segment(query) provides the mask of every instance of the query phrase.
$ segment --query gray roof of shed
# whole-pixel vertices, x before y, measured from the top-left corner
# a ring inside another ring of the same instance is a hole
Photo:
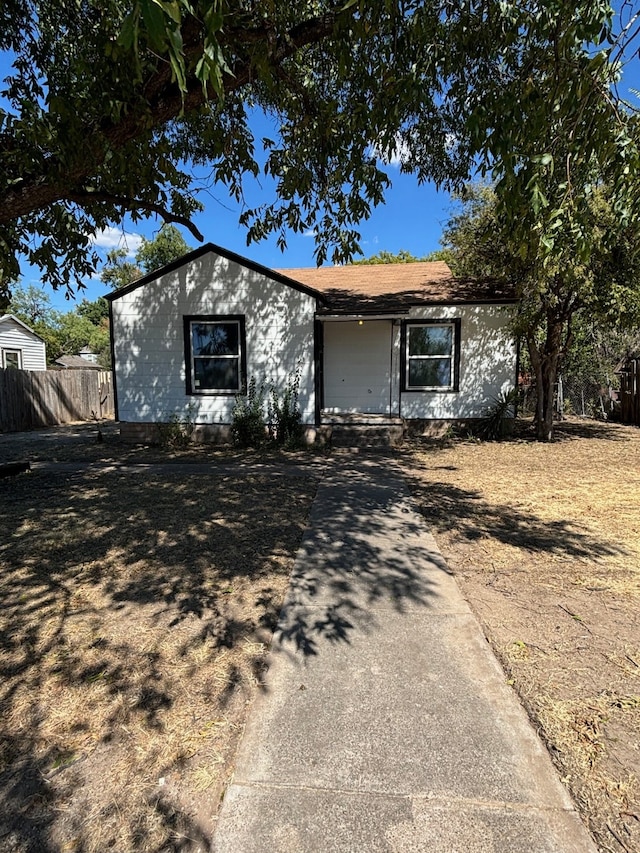
[[[65,368],[70,369],[80,369],[99,370],[103,369],[99,365],[84,358],[78,355],[64,355],[56,359],[55,363],[60,365]]]

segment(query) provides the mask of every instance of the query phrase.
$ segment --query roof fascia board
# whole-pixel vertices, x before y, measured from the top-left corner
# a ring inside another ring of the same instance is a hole
[[[519,300],[516,297],[510,298],[503,297],[498,299],[457,299],[424,301],[412,303],[412,307],[434,306],[461,305],[471,306],[482,305],[510,305],[517,304]]]
[[[364,312],[356,313],[352,312],[344,313],[318,313],[316,318],[320,321],[335,321],[339,322],[343,321],[362,320],[390,320],[401,319],[407,316],[409,312],[408,308],[402,310],[387,312],[380,312],[368,313]]]
[[[106,299],[111,302],[196,260],[210,252],[218,255],[258,273],[274,281],[287,285],[293,289],[310,296],[325,304],[326,300],[321,292],[299,282],[260,264],[214,244],[209,242],[158,270],[154,271],[127,285],[105,295]]]
[[[318,319],[327,319],[343,317],[367,318],[371,319],[374,315],[385,319],[395,316],[406,316],[410,310],[430,307],[457,306],[480,306],[484,305],[509,306],[517,304],[518,298],[502,298],[493,300],[463,300],[459,299],[441,300],[423,300],[409,303],[409,307],[386,312],[382,312],[373,310],[371,313],[363,312],[356,313],[351,310],[339,311],[334,306],[323,312],[318,312]],[[370,297],[363,296],[362,299],[368,299],[372,300],[389,298],[388,294],[378,297],[374,296]],[[353,302],[358,300],[359,294],[353,295]]]

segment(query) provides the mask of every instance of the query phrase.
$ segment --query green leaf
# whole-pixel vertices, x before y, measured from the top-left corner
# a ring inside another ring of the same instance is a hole
[[[177,24],[180,25],[182,20],[179,4],[174,0],[153,0],[153,2],[159,6],[161,10]]]
[[[162,51],[166,48],[168,39],[168,30],[166,18],[156,0],[140,0],[142,16],[148,39],[152,47],[158,51]]]
[[[119,34],[116,42],[127,50],[130,50],[136,47],[138,42],[139,14],[139,7],[136,6],[133,11],[126,16],[124,20]]]

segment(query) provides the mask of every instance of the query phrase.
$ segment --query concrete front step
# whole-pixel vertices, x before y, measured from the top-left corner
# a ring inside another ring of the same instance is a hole
[[[333,446],[344,447],[391,447],[401,444],[406,430],[405,420],[396,416],[374,413],[336,413],[324,412],[322,416],[322,429],[327,439]]]
[[[370,426],[350,427],[333,424],[331,431],[331,444],[335,447],[396,447],[401,444],[404,437],[404,429],[400,426],[374,427]]]

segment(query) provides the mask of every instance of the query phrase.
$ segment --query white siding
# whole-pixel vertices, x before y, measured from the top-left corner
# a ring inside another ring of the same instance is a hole
[[[300,366],[300,405],[303,423],[313,423],[315,416],[314,380],[314,323],[315,299],[222,256],[211,252],[200,256],[179,268],[116,299],[112,303],[115,364],[119,414],[120,420],[137,423],[166,421],[172,414],[186,415],[191,407],[197,424],[230,424],[234,395],[186,395],[184,315],[244,315],[246,324],[247,378],[282,388]]]
[[[485,305],[466,305],[462,306],[439,306],[417,307],[411,309],[408,320],[445,320],[460,319],[460,357],[459,390],[442,392],[434,391],[410,392],[402,391],[400,413],[404,418],[435,419],[479,418],[502,391],[513,388],[516,378],[516,346],[505,328],[514,310],[513,306]]]
[[[6,317],[0,324],[0,350],[20,350],[22,355],[22,370],[46,370],[46,350],[44,341],[11,318]],[[0,367],[4,360],[0,358]]]

